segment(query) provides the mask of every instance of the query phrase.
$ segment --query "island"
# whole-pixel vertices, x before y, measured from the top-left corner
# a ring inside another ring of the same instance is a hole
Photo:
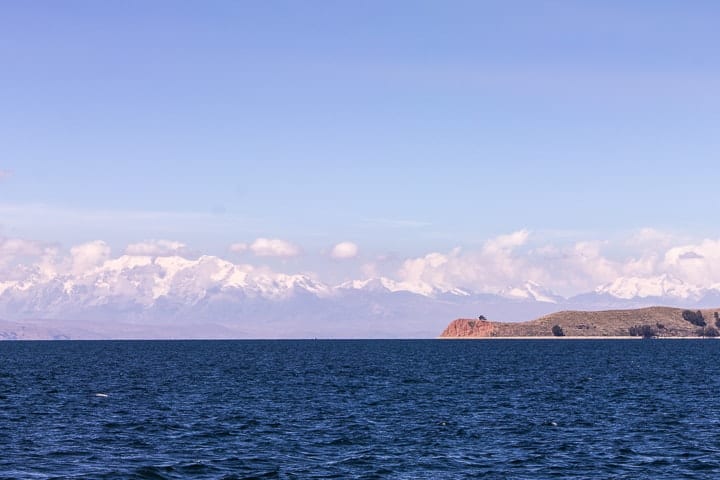
[[[594,311],[564,311],[553,313],[527,322],[506,322],[486,320],[482,315],[475,319],[460,318],[451,322],[440,335],[440,339],[458,339],[541,338],[567,339],[574,338],[712,338],[720,336],[720,309],[705,309],[695,310],[656,306],[637,309]]]

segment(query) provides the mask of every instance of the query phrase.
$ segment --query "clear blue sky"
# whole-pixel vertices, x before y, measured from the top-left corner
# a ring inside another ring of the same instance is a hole
[[[170,238],[210,252],[261,236],[286,239],[313,250],[347,239],[368,250],[414,253],[481,243],[485,238],[523,228],[535,231],[592,231],[597,238],[642,227],[678,230],[692,227],[705,235],[718,235],[720,123],[720,6],[717,2],[613,1],[388,2],[168,1],[6,1],[0,15],[0,171],[0,222],[0,234],[63,243],[100,239],[118,245],[149,238]]]

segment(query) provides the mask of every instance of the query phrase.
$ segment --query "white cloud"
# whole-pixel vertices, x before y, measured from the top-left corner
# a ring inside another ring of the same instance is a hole
[[[702,287],[720,286],[720,238],[681,243],[676,239],[668,248],[664,241],[653,247],[654,234],[644,235],[647,241],[634,243],[630,235],[612,240],[584,240],[573,243],[546,242],[524,229],[488,239],[479,248],[436,251],[410,258],[394,257],[388,259],[380,257],[360,267],[364,278],[385,277],[403,289],[424,293],[461,288],[476,292],[497,293],[532,281],[565,296],[593,291],[599,286],[613,283],[621,279],[652,279],[666,274],[681,282]],[[0,237],[0,274],[7,280],[20,280],[24,277],[36,280],[64,276],[74,277],[79,282],[89,279],[98,272],[132,268],[139,286],[151,281],[140,279],[141,275],[156,275],[159,262],[171,269],[179,269],[191,260],[171,257],[186,248],[183,243],[169,240],[152,240],[128,245],[124,252],[130,257],[112,258],[109,244],[99,240],[74,246],[63,254],[56,248],[34,241]],[[258,257],[291,257],[301,254],[298,246],[280,239],[259,238],[248,244],[238,243],[228,247],[231,252],[248,252]],[[262,267],[248,265],[241,270],[231,262],[223,260],[206,272],[204,263],[192,272],[219,279],[233,278],[232,283],[242,284],[248,275],[259,275]],[[357,258],[358,248],[354,242],[345,241],[334,246],[328,255],[338,259]],[[328,272],[327,278],[342,276],[347,278],[347,273]],[[166,258],[149,259],[142,256],[162,257]],[[337,262],[334,268],[341,268],[342,262]],[[286,272],[277,275],[293,275]]]
[[[185,244],[180,242],[160,239],[162,240],[149,240],[128,245],[125,250],[125,255],[138,256],[166,256],[181,255],[186,252],[187,248]]]
[[[612,283],[621,278],[650,279],[666,274],[688,284],[706,288],[720,283],[720,240],[709,239],[677,246],[677,237],[674,244],[671,236],[647,229],[639,234],[612,242],[603,240],[585,240],[559,246],[548,244],[527,248],[531,235],[524,230],[488,239],[480,249],[468,251],[456,249],[446,253],[434,252],[415,258],[406,259],[396,273],[399,282],[417,291],[448,290],[454,288],[465,288],[479,292],[496,293],[510,286],[521,285],[528,281],[534,281],[560,294],[568,296],[591,291],[601,285]]]
[[[526,230],[520,230],[510,234],[489,238],[479,250],[464,251],[458,248],[446,253],[434,252],[418,258],[407,259],[397,273],[401,283],[414,286],[415,290],[429,290],[434,287],[444,290],[459,288],[488,293],[497,293],[511,286],[523,285],[526,281],[534,281],[561,294],[568,295],[589,291],[601,284],[610,282],[623,275],[634,274],[654,274],[657,255],[615,260],[608,257],[602,252],[607,245],[604,241],[581,241],[566,246],[543,245],[530,249],[526,248],[532,235]]]
[[[1,285],[8,281],[21,280],[34,273],[39,277],[44,277],[44,271],[47,269],[48,263],[52,262],[52,255],[55,250],[54,248],[34,241],[16,238],[8,238],[0,237],[0,291],[4,290]]]
[[[345,241],[335,245],[332,250],[330,254],[332,258],[339,259],[348,259],[356,257],[358,253],[359,248],[354,242]]]
[[[42,254],[44,250],[43,246],[38,242],[16,238],[4,238],[0,237],[0,260],[10,258],[8,257],[31,256],[37,256]]]
[[[668,249],[662,259],[660,268],[669,273],[689,283],[700,285],[708,285],[720,283],[720,240],[705,239],[698,243],[679,246]]]
[[[498,236],[487,240],[479,251],[464,251],[459,248],[455,248],[447,254],[436,252],[430,253],[422,257],[406,260],[398,272],[401,283],[410,286],[417,291],[431,291],[433,287],[443,290],[450,290],[454,288],[466,288],[481,292],[495,293],[516,282],[521,273],[533,281],[537,274],[528,261],[527,255],[514,251],[527,243],[530,233],[526,230],[521,230],[510,234]]]
[[[72,269],[72,273],[76,275],[80,275],[92,269],[101,265],[110,258],[111,250],[108,244],[101,240],[98,240],[75,246],[70,249]]]
[[[484,251],[489,252],[507,251],[526,244],[529,236],[530,235],[528,231],[523,229],[510,234],[497,236],[486,241],[483,248]]]
[[[258,238],[249,246],[249,250],[253,252],[256,256],[265,257],[292,257],[300,254],[300,249],[292,243],[278,239]]]
[[[260,237],[250,244],[240,242],[231,244],[228,250],[234,253],[243,253],[248,251],[252,252],[255,256],[262,257],[292,257],[300,254],[300,248],[290,242],[279,239],[272,239]]]
[[[401,284],[409,290],[424,293],[430,293],[435,289],[448,290],[452,288],[452,284],[456,281],[462,281],[462,275],[456,276],[454,261],[450,262],[451,256],[433,252],[422,257],[406,260],[403,264],[398,273],[401,280]]]

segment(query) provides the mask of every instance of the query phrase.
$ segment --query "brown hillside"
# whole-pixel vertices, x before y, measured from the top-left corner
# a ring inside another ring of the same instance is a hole
[[[648,326],[656,337],[678,337],[711,336],[716,332],[714,315],[719,309],[702,309],[701,312],[707,325],[705,328],[695,325],[683,318],[684,309],[665,307],[649,307],[640,309],[597,311],[563,311],[547,315],[531,321],[518,323],[465,319],[457,319],[450,323],[440,336],[442,338],[481,338],[504,337],[542,337],[553,336],[552,327],[558,324],[565,336],[576,337],[606,337],[640,335],[631,331],[632,327]]]

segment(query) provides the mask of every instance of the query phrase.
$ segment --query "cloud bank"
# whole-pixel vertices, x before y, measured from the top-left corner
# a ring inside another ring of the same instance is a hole
[[[634,234],[620,240],[584,240],[551,242],[525,229],[490,238],[475,248],[456,248],[404,258],[386,254],[366,262],[328,261],[328,254],[339,259],[355,258],[359,251],[353,242],[340,242],[330,251],[306,254],[296,262],[279,262],[275,259],[298,255],[301,247],[284,240],[261,238],[249,244],[233,244],[231,251],[250,254],[242,264],[212,255],[191,254],[183,242],[168,240],[145,240],[115,250],[103,240],[88,241],[63,250],[57,245],[16,238],[0,238],[0,320],[16,321],[31,318],[79,321],[111,336],[142,335],[161,337],[178,333],[168,326],[196,324],[193,335],[206,336],[210,324],[227,331],[223,335],[234,338],[306,337],[331,332],[342,337],[434,336],[448,319],[479,312],[507,320],[526,320],[558,309],[595,308],[624,308],[654,304],[717,306],[720,302],[720,238],[691,241],[664,236],[663,242],[639,241]],[[317,272],[301,271],[302,261],[331,270]],[[139,325],[154,325],[161,329],[152,334],[133,330]],[[344,277],[338,284],[325,279]]]
[[[448,251],[434,251],[413,257],[389,260],[384,257],[372,262],[366,262],[351,280],[362,282],[378,276],[387,279],[386,285],[422,294],[458,289],[478,293],[499,293],[531,282],[565,297],[592,291],[610,285],[630,289],[628,282],[656,284],[661,276],[690,285],[708,288],[720,285],[720,239],[674,240],[672,236],[647,229],[619,240],[583,240],[561,243],[548,242],[525,229],[490,238],[477,248],[455,248]],[[173,240],[150,240],[129,244],[115,257],[106,241],[97,240],[73,246],[64,251],[55,245],[19,238],[0,238],[0,278],[35,280],[60,275],[81,277],[103,269],[112,262],[127,261],[131,265],[148,263],[142,257],[175,259],[176,264],[194,260],[185,243]],[[241,268],[245,272],[263,272],[274,278],[302,273],[297,271],[274,272],[263,264],[264,259],[296,257],[302,252],[300,247],[286,240],[261,237],[248,244],[239,242],[228,249],[235,253],[250,253],[256,258]],[[340,260],[356,258],[359,250],[354,242],[344,241],[335,245],[329,253],[331,258]],[[314,272],[311,277],[322,283],[325,276],[350,276],[356,267],[341,262],[323,267],[337,271]],[[221,258],[228,265],[238,265]]]

